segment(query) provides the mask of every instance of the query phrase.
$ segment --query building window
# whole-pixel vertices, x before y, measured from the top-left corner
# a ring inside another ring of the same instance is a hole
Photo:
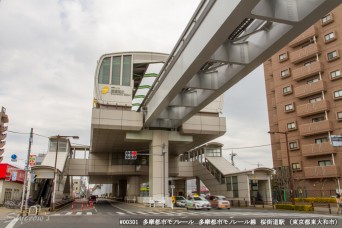
[[[299,149],[299,145],[298,141],[291,141],[293,142],[289,142],[289,149],[291,150],[295,150]]]
[[[131,77],[131,71],[132,65],[131,56],[123,56],[122,78],[122,85],[125,86],[130,86],[132,78]]]
[[[109,84],[110,78],[110,64],[111,58],[109,57],[105,58],[104,58],[100,67],[98,81],[99,84]]]
[[[292,86],[287,86],[283,88],[283,93],[284,95],[292,93]]]
[[[238,177],[236,176],[232,176],[233,190],[233,197],[235,198],[239,197],[238,184]]]
[[[318,161],[318,165],[321,166],[331,166],[332,164],[331,160],[321,160],[323,161]]]
[[[294,111],[294,104],[293,103],[285,105],[285,112],[289,112]]]
[[[341,71],[340,70],[337,70],[330,72],[330,75],[331,79],[336,79],[341,77]]]
[[[295,130],[296,128],[296,122],[290,122],[292,123],[287,123],[287,129],[290,130]]]
[[[338,121],[342,120],[342,112],[337,112],[337,120],[340,120]]]
[[[289,76],[290,76],[290,72],[289,67],[288,69],[282,70],[281,73],[281,78],[285,78]]]
[[[301,166],[300,163],[292,163],[292,170],[295,171],[301,170]]]
[[[59,139],[58,144],[58,152],[67,152],[67,142],[64,141],[64,142]],[[51,152],[55,152],[57,148],[56,149],[57,144],[57,140],[56,139],[52,139],[50,140],[49,151]]]
[[[325,120],[325,116],[321,116],[313,118],[312,119],[313,124],[315,122],[325,121],[323,120]]]
[[[334,32],[330,32],[332,33],[329,33],[325,35],[324,36],[325,43],[328,43],[336,39],[335,33]]]
[[[282,62],[287,60],[288,58],[287,52],[280,54],[279,57],[279,62]]]
[[[328,138],[326,137],[322,138],[319,138],[315,139],[315,143],[318,144],[325,143],[323,142],[328,142]]]
[[[232,185],[231,176],[227,176],[226,179],[227,192],[228,191],[232,191]]]
[[[309,99],[310,104],[311,103],[314,103],[322,100],[322,99],[321,95],[320,97],[317,97]]]
[[[333,20],[332,14],[330,13],[326,15],[321,19],[321,24],[324,26],[327,24],[331,23]]]
[[[342,90],[338,90],[340,91],[335,91],[334,94],[334,99],[341,99],[342,97]]]
[[[328,61],[332,61],[338,59],[339,57],[338,51],[336,50],[333,51],[328,53],[327,54]]]

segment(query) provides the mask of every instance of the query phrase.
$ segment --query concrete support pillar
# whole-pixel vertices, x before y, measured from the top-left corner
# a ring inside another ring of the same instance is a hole
[[[120,197],[124,197],[126,194],[127,184],[127,180],[119,180],[118,195]]]
[[[150,197],[162,199],[166,199],[168,195],[168,176],[169,172],[168,167],[168,150],[169,132],[165,131],[155,130],[152,134],[152,141],[150,145],[149,168],[149,193]]]
[[[113,183],[112,186],[112,197],[117,197],[118,195],[117,196],[118,190],[118,183]]]
[[[200,195],[201,191],[200,190],[200,178],[196,176],[196,190],[198,195]]]
[[[127,182],[127,192],[126,196],[139,196],[140,182],[140,178],[137,176],[129,176]]]

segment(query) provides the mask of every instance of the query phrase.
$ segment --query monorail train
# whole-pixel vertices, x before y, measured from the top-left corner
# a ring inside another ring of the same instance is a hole
[[[105,106],[112,106],[133,107],[133,110],[137,110],[147,92],[151,86],[168,57],[168,54],[151,52],[121,52],[119,53],[103,54],[98,61],[95,75],[94,102],[94,107]]]
[[[121,52],[119,53],[103,54],[98,61],[95,75],[94,102],[94,107],[107,106],[116,106],[125,107],[137,111],[154,81],[157,77],[168,58],[168,54],[152,52]],[[219,113],[222,111],[223,99],[223,95],[221,95],[202,110],[200,112]]]

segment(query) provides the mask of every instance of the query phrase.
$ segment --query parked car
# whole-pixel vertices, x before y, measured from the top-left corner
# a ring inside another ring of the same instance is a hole
[[[186,207],[186,199],[182,196],[176,196],[175,199],[175,206],[180,207]]]
[[[97,200],[97,196],[95,195],[91,195],[88,200],[89,204],[91,201],[94,205],[95,204]]]
[[[225,196],[215,196],[213,195],[209,197],[209,201],[211,205],[212,208],[225,209],[230,209],[231,207],[230,203],[226,198]]]
[[[186,202],[186,209],[205,209],[209,210],[211,209],[210,204],[205,198],[198,196],[194,196],[196,197],[189,197]]]

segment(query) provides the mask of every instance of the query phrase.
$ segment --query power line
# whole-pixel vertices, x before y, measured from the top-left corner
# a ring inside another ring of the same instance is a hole
[[[280,143],[277,143],[273,144],[268,144],[260,145],[252,146],[244,147],[230,148],[224,148],[221,150],[227,150],[242,149],[246,149],[253,148],[262,147],[274,145],[278,144]]]

